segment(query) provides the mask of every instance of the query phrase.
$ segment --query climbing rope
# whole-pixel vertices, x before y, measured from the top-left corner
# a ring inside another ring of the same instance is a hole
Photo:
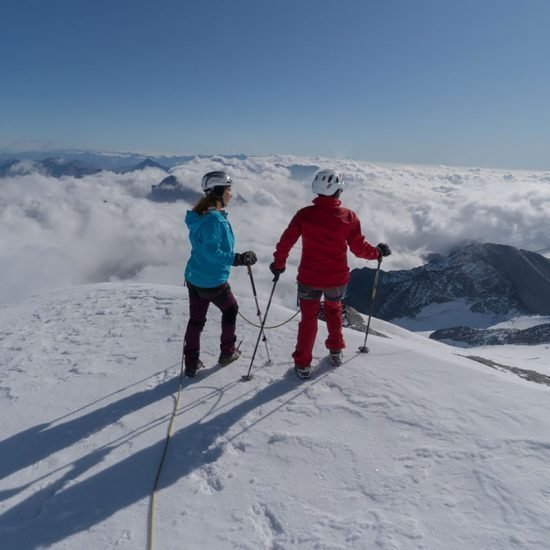
[[[168,427],[164,446],[159,465],[150,497],[148,525],[148,539],[147,546],[148,550],[153,550],[153,538],[154,516],[156,500],[156,495],[161,473],[164,463],[173,428],[174,421],[179,407],[179,403],[183,387],[184,373],[184,354],[182,349],[182,355],[178,391],[170,421]]]
[[[263,327],[264,330],[269,329],[273,329],[278,328],[286,324],[296,317],[300,311],[300,309],[298,309],[290,318],[283,322],[279,324],[270,326],[265,326]],[[254,323],[249,320],[238,311],[238,315],[248,323],[253,326],[257,328],[262,328],[260,325]]]

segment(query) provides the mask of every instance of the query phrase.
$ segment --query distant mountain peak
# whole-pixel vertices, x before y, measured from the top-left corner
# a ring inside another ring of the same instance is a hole
[[[0,166],[0,177],[5,177],[9,175],[25,175],[37,171],[45,175],[53,177],[72,176],[77,178],[97,173],[101,170],[86,163],[61,157],[48,157],[42,160],[24,160],[16,159],[8,161]]]
[[[121,170],[122,173],[127,173],[135,171],[143,170],[149,168],[155,168],[167,172],[167,168],[159,163],[149,158],[147,158],[137,164],[125,169]]]
[[[147,198],[155,202],[173,202],[181,200],[191,204],[197,202],[203,195],[202,193],[190,188],[178,179],[175,175],[171,174],[166,177],[158,184],[151,187],[151,191]]]

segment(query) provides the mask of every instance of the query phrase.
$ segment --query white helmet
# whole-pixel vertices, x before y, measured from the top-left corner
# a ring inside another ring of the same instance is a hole
[[[318,172],[314,178],[312,184],[312,189],[315,194],[330,196],[338,191],[342,191],[344,187],[344,183],[342,175],[338,172],[331,169],[325,169]]]
[[[209,193],[216,187],[220,186],[224,187],[232,185],[232,179],[226,172],[222,171],[214,171],[207,173],[203,176],[201,184],[202,189],[205,193]]]

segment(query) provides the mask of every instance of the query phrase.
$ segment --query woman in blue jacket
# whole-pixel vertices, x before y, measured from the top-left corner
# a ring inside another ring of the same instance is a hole
[[[200,337],[205,324],[208,307],[212,303],[222,311],[219,364],[224,366],[238,359],[241,352],[235,347],[236,339],[235,329],[238,305],[227,281],[229,277],[231,266],[245,266],[254,265],[257,260],[255,252],[234,253],[234,237],[225,209],[232,197],[232,178],[224,171],[215,171],[204,174],[201,185],[206,197],[201,198],[191,211],[187,212],[185,222],[189,229],[189,238],[191,245],[191,253],[185,269],[185,279],[189,294],[189,318],[186,330],[184,344],[185,376],[194,377],[198,368],[204,367],[200,359]]]

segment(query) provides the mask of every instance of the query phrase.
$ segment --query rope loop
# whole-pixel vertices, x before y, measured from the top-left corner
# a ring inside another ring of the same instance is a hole
[[[298,309],[290,318],[283,322],[279,324],[270,326],[264,326],[263,328],[264,330],[269,329],[273,329],[278,328],[286,324],[296,317],[300,311],[300,309]],[[262,328],[261,326],[252,322],[243,315],[242,315],[239,310],[238,314],[241,318],[251,325],[257,328]]]

